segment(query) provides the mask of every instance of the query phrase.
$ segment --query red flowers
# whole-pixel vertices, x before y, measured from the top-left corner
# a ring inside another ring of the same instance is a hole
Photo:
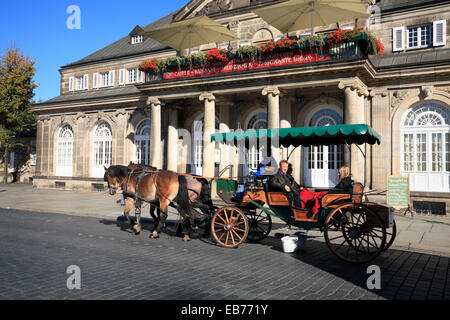
[[[355,29],[349,30],[344,30],[340,28],[337,28],[329,37],[328,35],[327,43],[330,44],[336,44],[341,43],[352,40],[353,35],[355,31]],[[363,31],[363,27],[356,25],[356,29],[359,33]]]
[[[380,55],[384,53],[384,50],[385,48],[381,40],[382,39],[378,39],[376,42],[376,50],[378,55]]]
[[[336,44],[340,43],[345,42],[348,40],[351,40],[353,32],[353,30],[345,30],[338,28],[333,33],[333,34],[328,37],[327,42],[329,44]]]
[[[212,62],[215,61],[223,62],[227,62],[229,59],[228,51],[225,49],[213,48],[206,52],[205,54],[208,60]]]
[[[275,49],[280,48],[284,48],[291,49],[296,42],[295,40],[292,40],[287,37],[286,37],[274,42],[274,39],[268,40],[270,41],[260,46],[260,49],[262,53],[271,52],[275,51]]]
[[[139,70],[144,72],[148,72],[152,71],[153,72],[157,72],[159,69],[159,60],[156,58],[152,58],[154,59],[146,60],[139,65]]]

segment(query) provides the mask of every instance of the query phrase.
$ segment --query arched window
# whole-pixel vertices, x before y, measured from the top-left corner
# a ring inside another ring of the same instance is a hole
[[[58,133],[57,144],[57,151],[56,172],[56,176],[72,176],[73,166],[73,148],[74,136],[73,131],[70,125],[65,125],[61,127]]]
[[[401,171],[405,174],[410,174],[410,178],[411,190],[420,191],[450,191],[449,181],[450,173],[450,112],[448,107],[432,102],[427,103],[423,103],[412,108],[404,115],[401,128],[402,153],[401,160]]]
[[[93,160],[93,177],[103,177],[104,173],[104,169],[103,166],[108,167],[111,165],[112,155],[112,132],[110,126],[106,122],[102,122],[96,127],[94,131],[93,143],[94,149]]]
[[[267,112],[261,109],[253,112],[249,115],[245,124],[245,130],[249,130],[254,129],[256,130],[261,129],[267,129]],[[262,149],[263,146],[258,146],[258,141],[253,141],[255,142],[250,142],[249,148],[247,152],[247,166],[250,171],[256,171],[259,163],[261,163],[263,150]]]
[[[135,132],[135,146],[136,150],[135,157],[137,163],[142,164],[149,165],[149,156],[150,134],[150,128],[151,124],[150,120],[143,120],[138,126]]]

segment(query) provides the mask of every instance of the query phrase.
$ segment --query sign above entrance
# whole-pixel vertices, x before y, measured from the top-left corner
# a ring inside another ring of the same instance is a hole
[[[163,73],[163,80],[191,77],[214,74],[218,74],[239,71],[246,71],[279,66],[292,65],[314,62],[330,60],[329,50],[324,50],[324,52],[316,51],[318,52],[306,51],[302,52],[290,50],[289,51],[266,54],[259,59],[253,61],[249,58],[245,59],[234,59],[225,64],[223,63],[214,63],[204,67],[200,66],[191,68],[188,66],[183,66],[179,68],[178,66],[169,67],[166,72]]]

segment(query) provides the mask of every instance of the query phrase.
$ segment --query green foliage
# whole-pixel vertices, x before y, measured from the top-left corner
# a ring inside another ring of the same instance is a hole
[[[180,70],[182,65],[184,64],[185,60],[184,58],[177,56],[172,56],[160,61],[160,69],[163,73],[164,72],[168,69],[166,68],[175,64],[178,66],[179,70]]]
[[[256,60],[260,55],[261,54],[260,47],[261,46],[257,45],[252,44],[252,45],[243,46],[236,50],[235,56],[242,59],[243,58],[249,58],[253,61],[257,61]]]
[[[0,125],[1,129],[0,134],[0,144],[5,148],[12,148],[16,143],[12,140],[16,135],[34,124],[35,120],[35,114],[31,111],[32,99],[34,96],[34,90],[37,86],[33,80],[34,74],[36,70],[34,67],[35,62],[19,53],[19,49],[14,47],[9,49],[1,56],[0,65]]]
[[[191,69],[193,68],[193,65],[200,65],[203,67],[207,64],[208,60],[208,59],[205,53],[203,52],[196,52],[198,53],[194,53],[187,56],[185,58]]]
[[[299,39],[297,43],[299,48],[319,47],[323,47],[321,46],[325,45],[325,39],[323,35],[307,35],[309,36],[304,36]]]

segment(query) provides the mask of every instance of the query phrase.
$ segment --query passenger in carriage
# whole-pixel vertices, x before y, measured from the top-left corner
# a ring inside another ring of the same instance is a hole
[[[289,178],[287,174],[289,166],[289,164],[286,160],[282,160],[279,165],[279,168],[276,174],[271,176],[269,182],[269,188],[281,191],[285,193],[291,203],[293,202],[295,207],[301,208],[301,202],[299,185],[295,182],[293,178]]]
[[[303,208],[307,209],[311,209],[315,213],[317,213],[320,207],[320,201],[323,196],[328,191],[315,192],[311,191],[306,188],[301,188],[300,195],[302,200],[302,204]],[[350,170],[348,166],[343,166],[338,169],[339,178],[339,182],[332,190],[342,190],[347,192],[352,190],[352,181],[350,175]]]
[[[351,191],[352,187],[352,180],[350,174],[350,170],[348,166],[343,166],[338,169],[339,181],[339,182],[335,187],[335,189],[341,189],[347,191]]]

